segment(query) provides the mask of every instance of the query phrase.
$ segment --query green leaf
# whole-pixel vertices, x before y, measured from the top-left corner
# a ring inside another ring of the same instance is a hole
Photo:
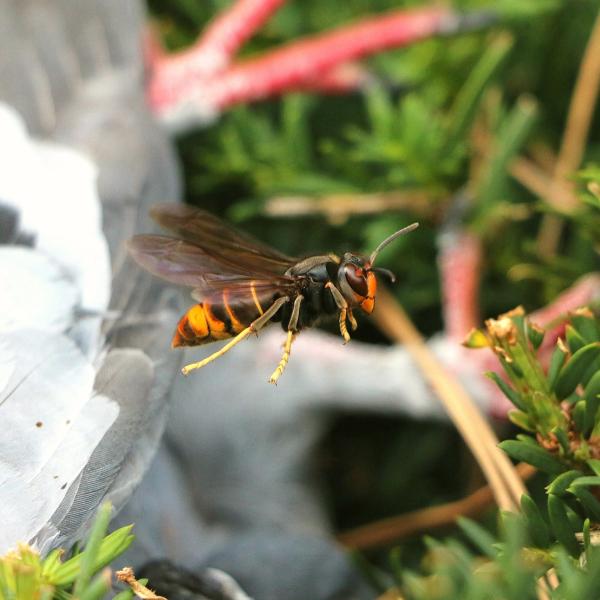
[[[508,164],[522,147],[532,130],[538,111],[536,100],[528,96],[521,96],[503,123],[497,136],[494,145],[495,151],[489,162],[486,173],[483,177],[478,194],[476,223],[479,229],[484,225],[486,212],[490,210],[493,204],[504,198],[509,169]]]
[[[61,559],[64,553],[63,549],[57,548],[49,553],[43,562],[42,567],[42,576],[45,578],[51,578],[57,571],[61,564]]]
[[[552,354],[547,377],[550,390],[554,391],[558,377],[558,376],[568,354],[567,350],[561,345],[563,344],[559,342],[556,346]]]
[[[547,487],[547,492],[558,496],[562,496],[566,494],[568,489],[572,482],[581,477],[584,477],[580,470],[570,470],[563,473],[556,477]]]
[[[600,372],[600,357],[593,361],[585,372],[581,380],[581,384],[585,387],[596,373]]]
[[[587,309],[579,309],[581,310],[571,315],[571,323],[581,337],[588,343],[592,343],[596,341],[600,341],[600,328],[593,314]]]
[[[132,600],[134,596],[133,589],[129,588],[120,592],[114,596],[112,600]],[[146,586],[148,582],[148,578],[143,578],[138,580],[141,585]]]
[[[531,435],[525,434],[518,434],[515,436],[517,440],[522,442],[528,445],[533,446],[537,448],[539,447],[539,445],[535,438],[534,439]]]
[[[366,94],[366,106],[372,130],[375,137],[382,140],[388,140],[394,130],[394,122],[396,119],[394,108],[389,95],[381,86],[374,85],[369,87]]]
[[[556,383],[555,390],[559,399],[563,399],[570,395],[581,382],[586,371],[590,366],[600,355],[600,342],[586,345],[573,354],[569,360],[560,371]]]
[[[512,47],[513,41],[511,35],[506,34],[496,36],[487,48],[469,75],[458,94],[450,113],[450,124],[448,130],[448,137],[444,151],[449,154],[458,143],[462,141],[475,115],[483,94],[500,69]]]
[[[33,568],[28,568],[24,565],[20,565],[21,568],[18,568],[14,570],[16,596],[17,600],[36,600],[37,584],[38,582]]]
[[[133,592],[131,589],[127,589],[120,592],[114,596],[112,600],[132,600],[134,596]]]
[[[584,548],[587,553],[591,547],[590,522],[589,518],[584,520],[583,532]]]
[[[566,467],[555,457],[545,450],[538,446],[534,446],[524,442],[515,440],[505,440],[499,444],[499,447],[515,460],[525,462],[533,466],[546,473],[557,475],[566,470]]]
[[[565,335],[567,344],[572,354],[586,345],[586,340],[574,329],[572,325],[568,324],[565,328]]]
[[[548,494],[548,513],[553,531],[559,543],[576,559],[580,553],[580,547],[575,536],[575,532],[568,517],[566,506],[562,500],[557,496],[553,494]]]
[[[592,518],[596,522],[600,522],[600,503],[591,491],[587,487],[579,486],[573,486],[570,491],[579,501],[583,507],[587,515]]]
[[[530,342],[534,350],[537,350],[541,345],[545,336],[545,330],[532,323],[528,323],[527,331],[527,335]]]
[[[497,552],[494,546],[496,540],[494,536],[480,525],[473,520],[463,517],[459,517],[456,522],[471,542],[477,547],[486,555],[491,558],[495,557]]]
[[[596,475],[600,476],[600,460],[598,459],[589,459],[586,461],[588,465]]]
[[[584,433],[586,429],[585,426],[585,418],[587,409],[585,400],[580,400],[576,402],[572,412],[572,418],[575,428],[579,432]]]
[[[536,503],[529,496],[524,494],[521,498],[521,508],[526,518],[527,523],[531,538],[533,543],[540,548],[548,548],[551,542],[551,537],[548,525]]]
[[[80,596],[88,585],[96,569],[97,557],[111,516],[112,510],[110,503],[105,503],[101,507],[95,520],[86,545],[81,557],[80,568],[79,573],[75,582],[73,591],[75,596]]]
[[[109,569],[105,569],[95,577],[92,580],[81,593],[79,597],[80,600],[100,600],[111,590],[111,577]]]
[[[600,476],[584,476],[575,480],[570,484],[570,488],[573,488],[577,486],[583,486],[587,487],[592,486],[600,486]]]
[[[485,373],[486,378],[487,377],[496,383],[496,384],[508,399],[519,409],[526,411],[526,407],[522,401],[518,392],[499,376],[497,372],[489,371]]]
[[[556,426],[551,431],[556,437],[562,448],[565,453],[570,454],[571,451],[567,432],[561,427]]]
[[[586,434],[587,433],[592,430],[595,424],[599,406],[600,406],[600,371],[597,371],[591,378],[586,385],[584,395],[586,402],[585,427]]]
[[[532,432],[536,432],[535,426],[528,414],[522,411],[518,410],[510,410],[508,413],[508,417],[511,422],[526,431]]]
[[[135,537],[129,533],[134,526],[130,525],[121,528],[108,535],[102,542],[97,558],[97,562],[94,569],[97,570],[105,566],[121,554],[129,547]],[[73,582],[79,572],[82,555],[78,554],[61,565],[56,571],[50,581],[55,585],[59,585],[63,586]]]

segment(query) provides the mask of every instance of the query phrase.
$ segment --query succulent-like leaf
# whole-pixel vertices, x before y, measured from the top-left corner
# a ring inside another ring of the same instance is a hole
[[[566,470],[566,467],[556,458],[547,451],[536,445],[532,445],[516,440],[505,440],[499,444],[499,447],[515,460],[525,462],[547,473],[557,475]]]
[[[566,506],[561,498],[553,494],[548,494],[548,513],[554,534],[561,545],[574,557],[578,557],[580,553],[580,548],[575,536],[575,532],[568,517]]]
[[[564,496],[572,482],[583,476],[583,472],[576,470],[570,470],[561,474],[552,481],[547,487],[547,492],[550,494],[554,494],[558,496]]]
[[[576,351],[560,371],[556,383],[555,389],[557,396],[561,399],[565,398],[571,394],[582,381],[587,370],[596,359],[600,357],[600,342],[588,344]]]
[[[573,486],[570,490],[582,505],[586,513],[590,517],[596,522],[600,522],[600,503],[598,500],[587,487],[579,486]]]
[[[586,428],[585,427],[587,406],[585,400],[580,400],[576,402],[571,415],[576,431],[580,433],[585,433]]]
[[[600,341],[600,327],[592,312],[586,308],[582,308],[571,315],[571,323],[578,333],[588,344],[596,341]]]
[[[534,350],[537,350],[541,345],[544,339],[546,331],[533,323],[528,323],[527,330],[527,335],[530,342]]]
[[[519,409],[520,409],[526,412],[527,408],[521,399],[519,393],[498,375],[498,373],[491,371],[484,373],[488,378],[495,382],[498,387],[511,402]]]
[[[592,470],[595,474],[596,475],[600,476],[600,460],[598,459],[589,459],[585,462],[587,462],[587,464]]]
[[[581,487],[600,486],[600,476],[584,476],[576,479],[570,484],[570,488]]]
[[[522,411],[518,410],[512,410],[508,412],[508,417],[511,422],[526,431],[532,432],[536,432],[535,425],[530,416],[526,413]]]
[[[552,354],[548,371],[547,377],[550,390],[554,391],[559,374],[568,354],[568,350],[559,340]]]
[[[491,558],[495,558],[497,551],[494,546],[496,540],[492,534],[473,520],[463,517],[459,517],[456,522],[471,542],[480,549],[483,553]]]
[[[565,335],[567,344],[570,350],[573,354],[581,348],[586,345],[586,341],[574,328],[571,324],[567,324],[565,328]]]
[[[527,495],[521,496],[521,508],[525,516],[529,532],[533,543],[540,548],[547,548],[552,542],[549,527],[540,510],[536,503]]]
[[[586,434],[590,432],[595,425],[598,412],[598,408],[600,405],[600,371],[597,371],[591,378],[586,385],[584,394],[586,402],[585,427]]]

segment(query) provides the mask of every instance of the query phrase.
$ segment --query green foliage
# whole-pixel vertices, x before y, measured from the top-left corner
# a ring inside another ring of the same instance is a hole
[[[497,536],[471,520],[459,519],[459,525],[467,539],[468,546],[453,540],[443,543],[430,541],[425,574],[406,572],[401,576],[402,592],[407,600],[453,600],[458,598],[518,600],[539,598],[541,585],[550,599],[596,598],[600,592],[600,549],[591,526],[600,523],[600,448],[598,402],[600,398],[600,318],[589,308],[580,309],[568,316],[566,343],[561,339],[556,342],[549,368],[543,369],[539,353],[549,354],[543,346],[544,333],[526,318],[523,310],[519,308],[486,323],[487,333],[480,332],[473,336],[480,347],[484,336],[499,358],[507,379],[493,374],[498,387],[518,409],[517,424],[524,423],[527,434],[502,442],[501,447],[515,460],[526,462],[548,475],[544,507],[525,494],[521,500],[521,514],[503,513],[500,517]]]
[[[100,510],[89,535],[87,544],[83,550],[77,551],[67,560],[63,560],[64,550],[56,549],[43,558],[34,550],[26,545],[22,545],[10,553],[0,558],[0,600],[67,600],[71,598],[78,598],[82,600],[96,600],[105,596],[111,588],[110,570],[104,568],[127,549],[134,539],[131,533],[132,526],[125,526],[105,536],[112,509],[109,504],[105,504]]]
[[[592,473],[587,461],[600,457],[600,417],[598,410],[600,403],[600,319],[588,308],[583,308],[570,315],[565,328],[565,341],[559,339],[552,352],[548,369],[544,370],[537,355],[544,332],[525,318],[523,309],[518,308],[495,319],[486,321],[488,343],[498,355],[508,381],[502,379],[497,375],[493,377],[500,389],[518,410],[512,413],[513,422],[537,436],[540,446],[517,440],[508,440],[502,443],[503,449],[515,459],[527,462],[546,472],[555,475],[570,468],[579,469],[582,473]],[[566,472],[555,483],[565,480]]]

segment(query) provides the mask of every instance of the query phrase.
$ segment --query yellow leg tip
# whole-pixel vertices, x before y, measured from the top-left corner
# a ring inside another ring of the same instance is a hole
[[[204,365],[200,365],[197,363],[193,363],[195,364],[190,364],[185,366],[181,369],[181,373],[185,376],[188,376],[190,372]]]

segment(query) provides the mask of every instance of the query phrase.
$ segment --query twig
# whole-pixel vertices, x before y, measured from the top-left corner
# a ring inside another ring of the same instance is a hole
[[[287,0],[236,0],[231,7],[216,16],[207,26],[191,48],[162,57],[152,77],[167,81],[182,78],[196,78],[214,74],[228,66],[236,53],[241,47]]]
[[[438,262],[441,281],[444,324],[444,331],[450,340],[460,343],[471,330],[479,325],[479,289],[482,254],[481,239],[475,235],[466,231],[450,231],[440,236],[440,249],[438,257]]]
[[[404,598],[401,594],[399,590],[396,588],[392,588],[388,590],[382,595],[380,596],[375,600],[404,600]]]
[[[459,516],[476,517],[493,504],[494,496],[490,486],[486,485],[460,500],[436,506],[414,511],[399,516],[381,520],[338,534],[336,539],[343,545],[352,549],[365,550],[390,544],[424,531],[428,532],[433,529],[453,525]],[[535,469],[527,464],[521,463],[515,468],[522,480],[526,481],[535,473]]]
[[[551,178],[545,171],[532,161],[526,158],[520,157],[513,160],[509,167],[509,171],[513,178],[535,195],[544,199],[548,199],[552,193]]]
[[[320,35],[312,36],[277,49],[267,55],[232,66],[213,84],[210,94],[215,105],[222,109],[237,103],[257,100],[280,93],[302,81],[306,81],[339,65],[386,49],[402,47],[439,33],[446,22],[455,16],[447,9],[435,8],[395,11]]]
[[[376,79],[365,65],[355,62],[348,62],[335,67],[332,69],[321,74],[314,78],[299,82],[296,86],[292,87],[289,91],[294,91],[317,92],[328,94],[342,94],[365,89],[370,85],[374,84]]]
[[[489,425],[455,377],[445,369],[427,347],[423,339],[403,310],[390,293],[383,289],[378,292],[378,306],[374,314],[375,320],[380,329],[396,341],[404,343],[426,379],[440,398],[455,425],[478,462],[491,488],[497,504],[503,510],[519,511],[520,498],[525,489],[512,464],[497,446],[498,440]]]
[[[331,78],[339,78],[335,69],[361,58],[391,48],[402,47],[434,35],[449,34],[464,30],[488,25],[498,17],[493,11],[478,11],[462,14],[440,7],[393,11],[354,24],[288,44],[256,58],[229,64],[231,57],[241,44],[271,12],[279,6],[281,1],[239,0],[225,20],[229,27],[223,26],[218,18],[207,32],[208,42],[202,36],[192,49],[169,57],[155,50],[148,51],[150,79],[147,90],[149,102],[155,113],[164,120],[180,127],[187,122],[204,122],[215,118],[223,110],[235,104],[253,101],[308,86],[331,87]],[[252,27],[242,27],[239,17],[246,5],[254,20],[250,19]],[[338,81],[333,89],[340,90]],[[232,39],[227,39],[227,31]]]
[[[130,567],[126,567],[115,573],[117,580],[129,585],[134,594],[139,598],[143,600],[167,600],[166,598],[157,595],[151,590],[138,581],[135,577],[134,570]]]
[[[577,79],[572,96],[565,129],[553,176],[553,187],[570,189],[574,186],[566,180],[581,164],[592,119],[600,88],[600,11],[599,11],[581,62]],[[541,256],[550,257],[555,255],[563,226],[563,220],[555,215],[546,215],[542,221],[537,241],[538,252]],[[561,195],[562,201],[555,208],[565,213],[570,213],[575,209],[577,201],[573,194]]]
[[[381,212],[407,209],[420,216],[429,216],[439,206],[434,204],[426,193],[416,190],[403,190],[403,191],[362,194],[330,194],[315,198],[301,196],[273,197],[265,203],[264,211],[268,216],[289,217],[317,214],[324,214],[331,223],[341,224],[353,215],[376,214]]]

